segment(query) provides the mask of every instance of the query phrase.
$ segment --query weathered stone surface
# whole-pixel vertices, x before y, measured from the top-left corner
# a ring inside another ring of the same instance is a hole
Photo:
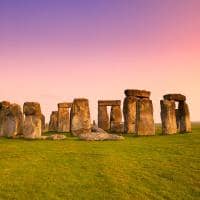
[[[121,105],[121,101],[119,100],[99,100],[98,102],[98,106],[120,106]]]
[[[71,131],[73,135],[77,136],[77,135],[91,132],[91,122],[90,115],[89,104],[88,99],[74,99],[73,104],[71,110],[70,116],[71,120],[70,119],[71,125]]]
[[[98,106],[98,127],[106,131],[108,131],[110,129],[110,125],[109,118],[107,110],[107,106]]]
[[[177,128],[177,132],[181,131],[180,130],[180,113],[179,109],[177,109],[175,110],[176,116],[176,120]]]
[[[50,118],[49,127],[49,131],[57,131],[58,127],[58,111],[52,111]]]
[[[0,101],[0,136],[4,136],[4,124],[6,113],[6,109],[10,106],[10,102],[6,101],[2,101],[1,103]]]
[[[41,123],[42,127],[40,128],[42,128],[42,132],[44,132],[46,127],[45,124],[45,117],[43,113],[41,116]]]
[[[150,91],[142,90],[132,89],[128,89],[124,91],[125,94],[128,98],[128,96],[132,96],[140,98],[149,98],[151,94],[151,92]]]
[[[26,115],[25,117],[23,133],[25,138],[31,139],[40,138],[41,136],[41,116],[39,115]]]
[[[0,109],[5,109],[9,107],[10,106],[10,102],[6,101],[2,101],[1,103],[0,101]]]
[[[3,122],[2,126],[3,130],[3,135],[9,137],[13,137],[19,134],[23,134],[23,116],[20,105],[15,104],[10,104],[5,110]]]
[[[124,132],[127,133],[135,133],[136,114],[136,106],[137,98],[133,97],[129,96],[131,97],[125,97],[123,105],[124,124]]]
[[[110,118],[110,130],[113,132],[119,133],[124,131],[121,129],[123,128],[122,123],[122,116],[121,107],[119,105],[115,106],[117,105],[111,107]]]
[[[190,132],[192,131],[191,126],[190,115],[188,106],[186,102],[179,102],[179,109],[178,107],[180,115],[179,118],[180,116],[180,132],[182,133],[186,132]]]
[[[175,101],[171,100],[162,100],[160,101],[161,109],[161,113],[162,129],[162,133],[165,134],[173,134],[177,133],[177,129],[176,114],[175,105]]]
[[[78,136],[81,140],[90,141],[97,141],[112,140],[124,140],[124,138],[125,137],[114,134],[102,133],[96,133],[93,132],[89,133],[81,134]]]
[[[41,131],[42,133],[41,127],[42,129],[41,115],[41,111],[40,104],[35,102],[25,102],[24,105],[23,110],[25,115],[25,119],[24,123],[23,132],[25,138],[31,138],[29,139],[40,138],[41,136]]]
[[[155,135],[155,126],[153,116],[153,105],[151,100],[145,99],[141,99],[137,101],[137,105],[136,120],[136,134],[139,135]]]
[[[107,132],[100,128],[96,125],[93,124],[91,128],[91,131],[97,133],[107,133]]]
[[[167,94],[163,96],[164,100],[168,100],[181,101],[186,101],[186,97],[184,95],[180,94]]]
[[[61,103],[59,104],[58,105],[58,127],[57,131],[60,132],[69,132],[70,130],[70,120],[69,107],[66,105],[69,103]]]
[[[23,111],[25,115],[41,115],[41,108],[39,103],[35,102],[25,102],[23,107]]]
[[[52,134],[54,135],[50,135],[48,138],[48,139],[57,140],[61,140],[66,139],[66,136],[61,134]]]
[[[71,108],[72,107],[72,103],[64,102],[65,103],[60,103],[58,104],[58,108]]]

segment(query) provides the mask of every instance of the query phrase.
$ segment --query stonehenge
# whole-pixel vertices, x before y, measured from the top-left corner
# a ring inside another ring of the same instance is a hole
[[[91,120],[90,116],[89,103],[88,99],[82,98],[76,98],[78,99],[74,99],[71,110],[70,115],[70,123],[71,133],[75,136],[77,136],[81,134],[90,133],[91,131]]]
[[[58,111],[52,111],[51,115],[50,115],[49,130],[50,131],[57,131],[58,129]]]
[[[164,134],[175,134],[178,132],[182,133],[187,132],[191,132],[191,128],[190,115],[188,106],[186,102],[186,98],[184,95],[180,94],[168,94],[163,96],[163,100],[160,101],[161,109],[162,132]],[[176,108],[176,102],[178,102],[178,108]]]
[[[121,101],[119,100],[99,100],[98,103],[98,127],[106,131],[116,132],[123,132],[122,118],[121,107]],[[108,115],[107,108],[108,106],[111,106],[110,116],[110,120]]]
[[[62,132],[69,132],[83,140],[119,140],[123,138],[107,132],[119,133],[121,134],[125,133],[134,134],[138,136],[142,136],[155,135],[155,127],[153,115],[153,106],[151,98],[150,100],[151,91],[132,89],[124,90],[125,96],[123,103],[123,114],[121,110],[121,100],[98,100],[98,126],[93,119],[93,124],[91,124],[91,118],[88,98],[75,98],[72,103],[66,102],[56,104],[58,105],[58,110],[51,113],[49,124],[46,126],[45,121],[45,116],[42,114],[40,104],[36,102],[25,102],[23,106],[23,113],[19,104],[12,103],[5,101],[0,102],[0,136],[12,137],[13,138],[22,137],[32,139],[41,138],[39,139],[52,138],[48,136],[42,136],[42,132],[46,131],[48,126],[48,131],[59,132],[51,136],[55,139],[65,139],[64,135],[60,134]],[[161,113],[160,111],[162,127],[162,134],[166,135],[179,133],[191,132],[191,125],[189,108],[184,95],[180,94],[165,94],[160,102]],[[109,105],[111,107],[109,115],[107,109]],[[124,119],[124,123],[122,123],[122,116]]]
[[[123,106],[124,122],[124,132],[127,133],[134,133],[137,135],[155,135],[155,128],[153,114],[153,105],[151,100],[150,99],[150,92],[145,90],[132,90],[128,89],[124,91],[124,92],[126,96],[124,100]]]
[[[33,139],[35,138],[39,138],[41,137],[42,129],[41,111],[40,104],[36,102],[25,102],[23,106],[23,112],[25,115],[25,117],[23,129],[23,134],[25,138]]]
[[[73,107],[72,106],[72,103],[59,103],[58,106],[58,124],[57,131],[60,132],[69,132],[70,130],[70,117],[69,108]]]

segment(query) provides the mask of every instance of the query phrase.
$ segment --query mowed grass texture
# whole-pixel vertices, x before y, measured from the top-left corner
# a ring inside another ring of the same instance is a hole
[[[45,140],[29,140],[0,138],[0,200],[14,199],[21,200],[49,199],[47,200],[67,199],[71,200],[76,199],[86,200],[103,199],[109,200],[126,199],[134,200],[135,199],[168,199],[181,200],[200,199],[200,124],[193,124],[193,133],[168,136],[134,137],[129,135],[125,137],[125,141],[115,141],[91,142],[81,141],[74,137],[68,136],[66,140],[57,141]]]

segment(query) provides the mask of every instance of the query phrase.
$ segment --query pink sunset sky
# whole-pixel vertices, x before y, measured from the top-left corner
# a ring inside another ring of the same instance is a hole
[[[191,114],[191,120],[200,122],[200,11],[200,0],[150,0],[74,0],[68,1],[60,0],[56,1],[50,0],[0,0],[0,68],[1,80],[0,89],[1,99],[21,104],[26,101],[35,101],[40,102],[43,111],[48,121],[51,111],[57,110],[57,103],[65,101],[70,102],[75,98],[84,97],[89,99],[92,119],[97,119],[97,100],[102,99],[119,99],[123,101],[125,89],[144,89],[152,91],[151,98],[153,100],[155,121],[160,123],[160,100],[165,93],[181,93],[187,96]]]

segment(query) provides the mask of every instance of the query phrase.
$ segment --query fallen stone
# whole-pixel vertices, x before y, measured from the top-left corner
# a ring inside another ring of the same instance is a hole
[[[125,137],[114,134],[102,133],[96,133],[92,132],[90,133],[86,133],[78,135],[78,136],[81,140],[90,141],[98,141],[113,140],[124,140],[124,138]]]
[[[66,139],[66,136],[61,134],[52,134],[54,135],[50,135],[48,138],[48,139],[57,140],[61,140]]]

